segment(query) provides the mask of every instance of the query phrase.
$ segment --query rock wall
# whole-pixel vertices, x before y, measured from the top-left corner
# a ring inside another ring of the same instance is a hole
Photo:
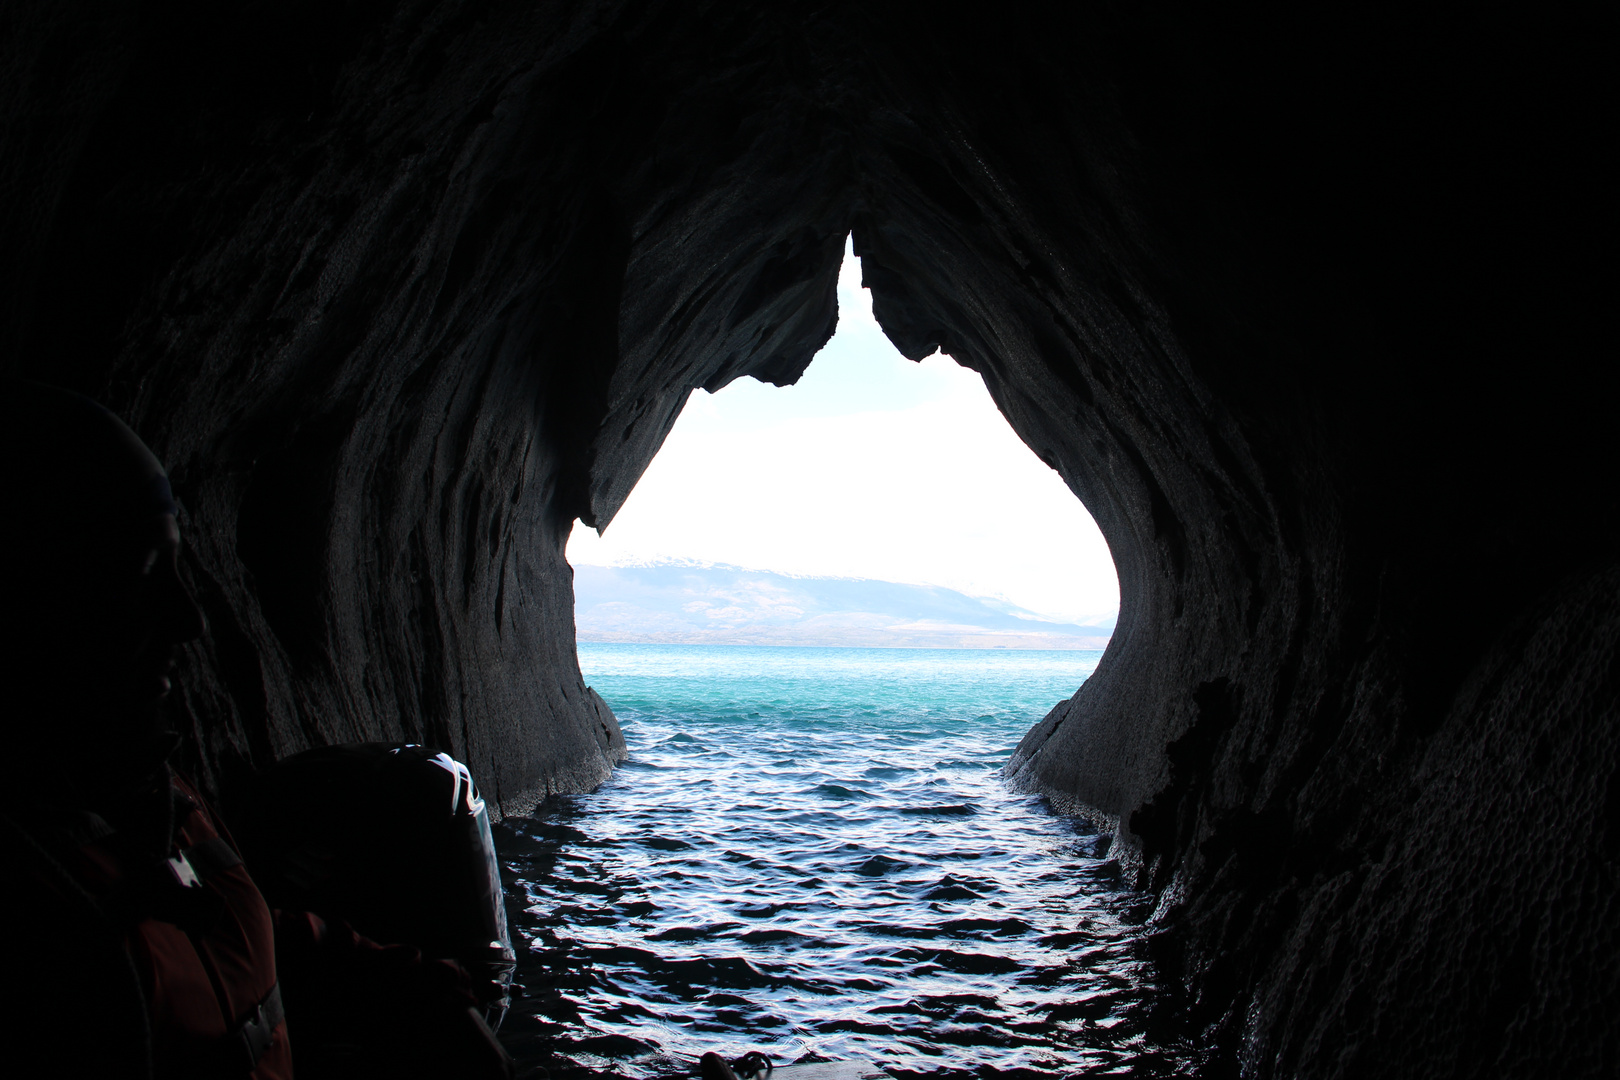
[[[610,521],[693,389],[746,375],[791,382],[833,329],[836,264],[851,227],[883,328],[912,357],[940,347],[979,372],[1020,435],[1067,479],[1108,536],[1121,575],[1122,618],[1099,671],[1020,745],[1011,778],[1116,828],[1125,870],[1159,895],[1157,948],[1222,1070],[1257,1076],[1585,1075],[1612,1069],[1617,1055],[1615,933],[1605,918],[1618,882],[1616,448],[1611,432],[1602,25],[1492,11],[1215,12],[1180,4],[1009,5],[432,2],[248,5],[9,3],[0,17],[0,342],[8,369],[86,389],[126,415],[171,465],[210,635],[188,655],[180,709],[209,782],[309,745],[351,738],[408,738],[450,747],[508,813],[598,782],[625,751],[610,712],[581,684],[563,545],[572,520]]]
[[[652,457],[693,386],[720,385],[743,372],[794,380],[835,326],[835,277],[850,219],[846,157],[803,112],[801,87],[771,85],[772,54],[803,52],[788,28],[744,13],[630,18],[621,5],[306,5],[232,10],[181,4],[135,10],[94,37],[93,7],[18,6],[35,36],[14,38],[7,115],[40,120],[7,136],[36,152],[32,169],[9,154],[5,343],[13,370],[91,392],[128,417],[170,466],[189,547],[185,565],[212,629],[189,658],[180,706],[195,736],[196,765],[209,776],[335,740],[410,739],[450,748],[507,812],[524,812],[548,792],[591,789],[626,752],[612,712],[582,684],[574,652],[571,576],[562,551],[574,519],[607,522]]]

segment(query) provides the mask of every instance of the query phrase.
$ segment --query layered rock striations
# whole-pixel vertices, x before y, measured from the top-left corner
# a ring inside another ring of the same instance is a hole
[[[179,709],[208,782],[314,744],[358,738],[412,739],[451,748],[507,813],[600,781],[625,750],[611,714],[579,678],[564,541],[574,518],[605,525],[644,470],[691,390],[748,375],[791,382],[831,332],[842,240],[852,228],[878,319],[908,356],[941,348],[979,372],[1014,428],[1081,496],[1108,538],[1121,574],[1122,616],[1099,671],[1019,746],[1011,777],[1117,829],[1126,870],[1159,895],[1160,959],[1184,986],[1215,1069],[1260,1076],[1581,1075],[1612,1067],[1616,1052],[1617,693],[1616,449],[1612,441],[1601,26],[1486,12],[1216,13],[1174,4],[956,10],[933,4],[424,3],[262,6],[9,4],[0,90],[0,333],[8,369],[92,392],[128,417],[171,467],[209,636],[187,656]]]
[[[97,37],[90,7],[28,10],[7,113],[37,164],[12,158],[6,336],[13,370],[96,393],[129,417],[171,468],[190,546],[186,565],[212,627],[189,670],[184,701],[204,771],[264,763],[312,744],[351,739],[414,739],[454,750],[506,812],[525,811],[548,792],[589,789],[625,751],[612,713],[582,683],[574,653],[570,573],[561,552],[574,518],[605,523],[627,495],[695,385],[719,385],[747,370],[785,382],[797,377],[835,326],[835,277],[849,223],[846,154],[805,106],[805,88],[771,76],[805,49],[788,27],[747,13],[633,18],[619,5],[307,5],[228,12],[162,4]]]

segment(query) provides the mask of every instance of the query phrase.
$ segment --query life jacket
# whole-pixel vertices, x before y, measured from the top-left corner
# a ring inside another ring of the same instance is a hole
[[[118,933],[133,965],[148,1021],[146,1046],[133,1056],[149,1057],[152,1075],[163,1079],[291,1080],[291,1056],[278,988],[272,915],[225,830],[193,788],[182,779],[172,779],[174,826],[167,858],[137,857],[105,821],[93,813],[78,813],[75,820],[46,838],[23,837],[22,846],[37,854],[34,878],[65,905],[83,904],[87,915]],[[65,1059],[64,1074],[74,1074],[71,1047],[52,1047],[50,1052]],[[93,1008],[85,1020],[86,1038],[99,1038]]]

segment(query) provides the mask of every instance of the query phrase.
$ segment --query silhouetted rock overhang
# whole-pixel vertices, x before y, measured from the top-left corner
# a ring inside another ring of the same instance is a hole
[[[625,751],[614,719],[579,678],[564,544],[573,519],[606,525],[657,450],[689,392],[746,375],[791,383],[831,332],[842,239],[853,229],[880,323],[907,356],[943,349],[979,372],[1018,433],[1083,498],[1113,547],[1124,608],[1097,675],[1029,733],[1011,777],[1119,830],[1126,870],[1160,895],[1161,954],[1225,1062],[1256,1076],[1581,1075],[1616,1055],[1617,675],[1616,467],[1603,70],[1608,33],[1575,17],[1375,10],[1250,14],[1174,4],[1068,5],[1062,15],[1016,5],[595,3],[8,4],[0,114],[0,334],[8,369],[84,389],[126,415],[171,466],[189,545],[184,564],[212,628],[187,657],[179,709],[206,782],[325,741],[410,738],[452,750],[508,814],[600,781]]]

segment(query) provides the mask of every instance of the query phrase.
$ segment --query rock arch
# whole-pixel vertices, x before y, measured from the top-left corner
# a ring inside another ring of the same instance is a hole
[[[568,525],[610,520],[693,389],[746,375],[791,382],[831,332],[839,248],[852,227],[883,328],[908,356],[941,347],[980,372],[1017,432],[1062,474],[1103,527],[1121,572],[1121,624],[1099,673],[1025,738],[1014,777],[1120,829],[1126,868],[1161,896],[1162,951],[1227,1062],[1263,1076],[1576,1074],[1615,1055],[1613,932],[1603,917],[1615,886],[1616,475],[1603,330],[1598,27],[1528,25],[1500,16],[1214,14],[1172,4],[963,11],[915,4],[428,3],[12,5],[0,107],[0,333],[10,370],[83,388],[123,412],[171,465],[211,635],[188,656],[184,701],[194,765],[212,782],[315,742],[400,736],[453,747],[508,813],[598,782],[624,750],[611,715],[582,684],[573,651]]]

